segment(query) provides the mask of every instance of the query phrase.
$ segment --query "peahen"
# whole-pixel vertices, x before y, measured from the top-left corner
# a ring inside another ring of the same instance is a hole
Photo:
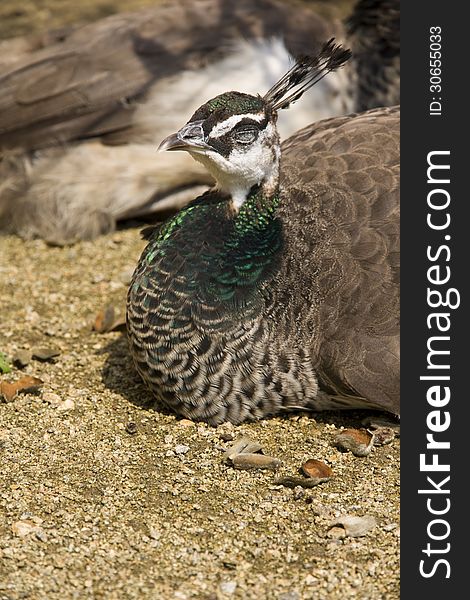
[[[399,413],[398,262],[398,108],[379,109],[352,116],[329,119],[301,130],[281,148],[276,126],[278,110],[286,108],[328,72],[341,67],[351,54],[329,41],[315,58],[301,59],[263,97],[234,92],[222,93],[199,108],[185,126],[162,142],[161,150],[184,150],[206,167],[216,181],[216,187],[199,197],[158,228],[147,230],[148,244],[139,261],[128,292],[127,321],[130,349],[138,372],[158,399],[182,416],[214,424],[257,419],[292,409],[374,408]]]

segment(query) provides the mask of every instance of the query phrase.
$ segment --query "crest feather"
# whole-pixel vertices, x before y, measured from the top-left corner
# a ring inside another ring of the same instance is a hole
[[[309,89],[323,78],[326,74],[339,68],[347,62],[352,55],[350,50],[344,48],[338,44],[334,44],[334,37],[325,43],[321,50],[317,55],[312,57],[306,56],[299,58],[291,69],[277,82],[272,87],[263,97],[264,101],[274,110],[288,108],[290,104],[297,100]]]

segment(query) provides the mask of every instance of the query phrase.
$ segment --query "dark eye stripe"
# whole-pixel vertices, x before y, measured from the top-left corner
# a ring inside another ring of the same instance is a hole
[[[211,146],[220,154],[225,157],[228,157],[232,149],[232,145],[231,132],[228,133],[218,138],[208,138],[207,143]]]
[[[237,123],[231,131],[239,131],[245,129],[253,129],[262,130],[267,126],[268,120],[267,116],[261,121],[256,121],[252,119],[248,118],[244,118]]]

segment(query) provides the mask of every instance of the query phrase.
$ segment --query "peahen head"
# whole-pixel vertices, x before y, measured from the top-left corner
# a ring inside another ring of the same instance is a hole
[[[169,136],[160,144],[159,150],[183,150],[189,152],[195,159],[204,164],[216,181],[219,189],[231,196],[235,208],[240,208],[254,186],[261,186],[268,195],[277,189],[279,180],[280,142],[276,127],[277,111],[287,107],[301,97],[303,93],[330,72],[342,66],[351,57],[351,52],[329,40],[317,56],[300,58],[294,65],[264,96],[255,96],[233,91],[222,94],[210,100],[198,109],[184,127],[176,133]]]

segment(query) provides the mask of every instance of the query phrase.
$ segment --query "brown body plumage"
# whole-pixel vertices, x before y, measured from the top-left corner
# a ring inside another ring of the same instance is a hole
[[[279,210],[286,233],[287,247],[282,278],[287,297],[289,311],[281,310],[278,319],[291,321],[285,327],[285,335],[303,335],[306,343],[310,342],[321,387],[335,395],[344,396],[345,405],[355,404],[349,396],[361,397],[396,414],[399,410],[399,108],[384,108],[349,117],[330,119],[302,130],[283,145],[282,171],[283,200]],[[301,320],[310,324],[306,330],[300,322],[296,327],[296,319],[306,307],[305,290],[315,299]],[[321,334],[310,336],[315,330]]]

